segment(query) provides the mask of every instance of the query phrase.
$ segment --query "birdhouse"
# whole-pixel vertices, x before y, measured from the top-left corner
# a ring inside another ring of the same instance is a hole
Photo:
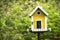
[[[48,14],[41,6],[37,6],[30,14],[29,16],[31,17],[31,29],[34,33],[35,30],[35,32],[40,31],[47,31],[47,18]]]

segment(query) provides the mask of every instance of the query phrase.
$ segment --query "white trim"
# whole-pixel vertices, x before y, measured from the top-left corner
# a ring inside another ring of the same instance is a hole
[[[35,29],[31,31],[36,31],[34,32],[38,31],[36,32],[41,31],[48,31],[45,29]]]
[[[47,31],[47,17],[45,15],[45,28]]]
[[[37,6],[30,14],[29,16],[32,16],[34,13],[38,8],[43,12],[44,12],[45,15],[48,16],[48,14],[41,6]]]
[[[33,32],[34,28],[34,24],[33,26],[34,23],[33,24],[31,23],[31,29]],[[33,19],[33,15],[31,18],[31,22],[35,22],[34,21]]]
[[[32,32],[34,29],[34,25],[32,23],[31,28]]]

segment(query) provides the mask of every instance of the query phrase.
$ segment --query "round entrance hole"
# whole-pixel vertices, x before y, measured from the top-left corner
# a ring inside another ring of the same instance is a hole
[[[40,12],[37,12],[37,14],[40,14]]]

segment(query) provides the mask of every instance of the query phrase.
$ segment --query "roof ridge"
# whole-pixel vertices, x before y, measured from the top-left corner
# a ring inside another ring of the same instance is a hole
[[[43,13],[44,11],[44,13],[47,17],[48,13],[40,6],[37,6],[30,14],[29,16],[32,16],[35,11],[39,8]]]

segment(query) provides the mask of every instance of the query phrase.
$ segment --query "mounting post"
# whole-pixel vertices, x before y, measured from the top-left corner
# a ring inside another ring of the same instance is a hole
[[[38,32],[38,40],[40,40],[40,32]]]

